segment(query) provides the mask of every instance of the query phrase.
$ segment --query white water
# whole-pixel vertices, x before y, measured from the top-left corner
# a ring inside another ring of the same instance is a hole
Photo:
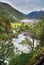
[[[33,42],[31,37],[27,35],[23,35],[26,33],[24,32],[23,32],[17,36],[19,37],[17,38],[13,38],[12,41],[14,45],[17,49],[18,51],[17,50],[18,54],[20,50],[20,52],[23,51],[25,53],[27,53],[31,51],[31,47],[27,44],[23,45],[19,43],[22,42],[24,39],[25,41],[26,36],[29,40],[30,39],[31,42]],[[37,40],[35,39],[34,43],[34,47],[36,47],[38,44]],[[15,51],[16,53],[16,50]]]

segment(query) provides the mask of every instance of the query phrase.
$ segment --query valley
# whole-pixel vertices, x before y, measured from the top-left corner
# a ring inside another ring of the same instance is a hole
[[[41,63],[43,65],[44,65],[44,11],[38,11],[40,12],[36,11],[32,12],[28,14],[25,14],[17,10],[10,5],[9,4],[0,2],[0,65],[39,65]]]

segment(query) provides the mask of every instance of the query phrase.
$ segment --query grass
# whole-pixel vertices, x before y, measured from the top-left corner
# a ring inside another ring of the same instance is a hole
[[[12,29],[13,28],[15,28],[15,26],[21,26],[22,23],[20,22],[11,22]]]
[[[15,26],[21,26],[23,22],[11,22],[11,26],[14,30]],[[28,25],[29,27],[32,26],[30,23],[24,23],[24,25]]]
[[[41,47],[37,50],[36,50],[31,53],[32,55],[32,56],[29,60],[28,64],[26,65],[33,65],[38,61],[39,57],[44,51],[44,46],[42,47]]]

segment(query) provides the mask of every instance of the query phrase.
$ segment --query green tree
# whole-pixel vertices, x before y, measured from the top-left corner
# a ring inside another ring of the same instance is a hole
[[[41,23],[42,21],[42,28],[40,36],[40,42],[41,46],[44,46],[44,19],[42,19]]]
[[[8,33],[10,31],[11,27],[10,21],[4,17],[2,15],[0,18],[0,33],[1,31],[3,32],[7,31],[5,32]]]
[[[9,19],[5,20],[5,30],[8,35],[9,30],[10,32],[11,25],[9,20],[7,20]]]
[[[11,41],[10,39],[9,42],[3,42],[5,41],[1,42],[0,43],[0,60],[1,64],[0,62],[1,65],[5,65],[5,62],[4,64],[5,60],[6,60],[10,59],[13,55],[14,57],[14,47],[12,42]]]
[[[37,23],[36,23],[34,27],[35,29],[36,38],[40,40],[40,45],[43,46],[44,44],[44,18],[43,18]]]

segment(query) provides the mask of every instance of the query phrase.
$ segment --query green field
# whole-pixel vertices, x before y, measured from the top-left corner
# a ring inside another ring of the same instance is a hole
[[[16,27],[14,26],[21,26],[22,24],[30,26],[31,25],[33,25],[29,23],[17,22],[11,22],[11,27],[14,28]]]
[[[22,23],[20,22],[11,22],[12,29],[13,28],[16,26],[21,26]]]

